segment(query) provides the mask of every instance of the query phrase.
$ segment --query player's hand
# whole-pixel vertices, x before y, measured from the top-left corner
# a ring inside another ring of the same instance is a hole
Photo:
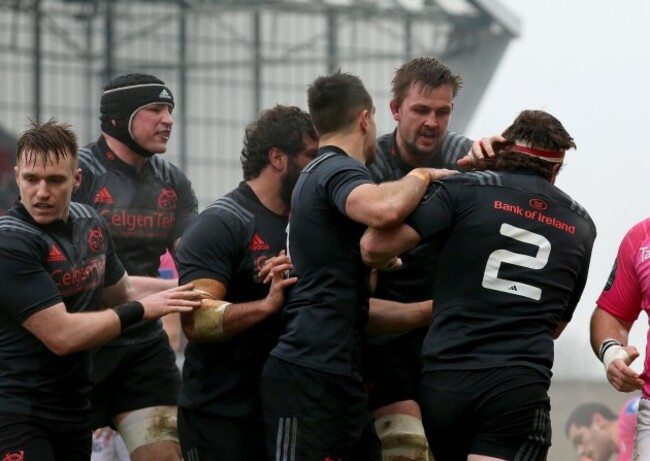
[[[628,366],[640,355],[637,349],[633,346],[626,346],[622,349],[629,355],[629,361],[622,358],[616,358],[610,363],[606,371],[608,380],[614,388],[621,392],[632,392],[643,388],[644,382],[640,377],[640,375]]]
[[[153,320],[174,312],[190,312],[200,307],[204,292],[198,290],[194,290],[192,282],[184,285],[152,294],[138,301],[144,306],[144,320]]]
[[[258,280],[262,280],[264,284],[270,283],[272,279],[271,271],[275,267],[282,264],[291,264],[291,260],[286,254],[285,250],[281,250],[278,254],[278,256],[267,259],[264,263],[258,274]]]
[[[289,286],[293,285],[298,281],[298,277],[287,277],[287,275],[292,268],[291,263],[276,264],[271,270],[269,276],[271,279],[271,283],[267,297],[264,299],[268,313],[273,313],[279,311],[285,303],[285,291]]]
[[[469,152],[463,157],[457,161],[457,166],[464,168],[471,168],[477,166],[482,160],[491,159],[496,156],[496,145],[506,143],[507,141],[502,135],[494,135],[489,137],[484,137],[474,142]]]
[[[113,429],[107,426],[108,427],[97,428],[93,433],[93,438],[102,444],[105,449],[108,445],[111,437],[115,432]]]
[[[430,184],[437,180],[439,180],[452,175],[460,173],[455,170],[446,169],[428,168],[421,168],[429,174],[430,178]]]
[[[401,259],[397,256],[396,256],[392,258],[387,262],[381,266],[377,267],[377,270],[385,272],[390,272],[398,270],[402,268],[403,267],[403,263]]]

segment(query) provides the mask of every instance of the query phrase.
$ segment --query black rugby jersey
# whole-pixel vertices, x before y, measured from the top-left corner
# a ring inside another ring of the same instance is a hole
[[[267,296],[270,285],[264,284],[258,278],[259,271],[267,259],[275,256],[286,247],[286,235],[287,217],[275,214],[265,207],[246,183],[242,182],[237,188],[209,205],[186,231],[177,253],[180,282],[185,283],[202,278],[218,280],[227,287],[226,301],[238,303],[260,300]],[[259,382],[262,367],[280,332],[279,315],[275,315],[226,341],[197,343],[191,342],[186,346],[179,406],[190,409],[198,409],[206,413],[226,417],[261,416],[259,397]]]
[[[345,204],[348,196],[354,188],[372,181],[367,168],[335,146],[321,147],[317,158],[303,169],[293,192],[288,237],[288,250],[293,266],[292,275],[298,276],[298,282],[290,290],[282,313],[284,332],[270,355],[292,363],[330,373],[361,379],[360,356],[364,330],[368,317],[369,269],[361,260],[359,242],[366,226],[349,218],[345,213]]]
[[[432,323],[423,348],[425,370],[490,368],[498,366],[522,365],[536,368],[550,379],[554,353],[553,334],[559,322],[569,322],[585,286],[596,228],[587,212],[569,196],[535,173],[520,170],[512,172],[485,171],[453,176],[436,183],[407,221],[425,239],[435,236],[440,237],[439,260],[434,287],[435,306]]]
[[[430,250],[427,245],[421,245],[400,256],[403,264],[399,271],[379,271],[377,277],[377,285],[374,296],[381,299],[395,300],[401,302],[414,302],[431,299],[431,289],[436,263],[436,252]],[[398,180],[410,172],[414,168],[401,159],[397,147],[394,132],[377,138],[376,147],[376,159],[368,168],[373,179],[377,183]],[[443,168],[458,170],[457,161],[465,155],[471,149],[472,141],[465,137],[452,132],[447,132],[442,143],[434,153],[428,166],[434,168]],[[373,342],[381,341],[381,337],[373,338]]]
[[[190,182],[180,169],[165,160],[159,154],[151,157],[140,172],[117,157],[109,148],[102,135],[97,142],[90,144],[79,150],[80,167],[83,173],[80,187],[73,195],[74,200],[91,205],[103,217],[111,231],[118,255],[129,275],[157,277],[161,256],[168,249],[172,249],[174,241],[179,237],[196,216],[198,204]],[[162,323],[158,321],[139,324],[128,329],[109,344],[118,345],[144,341],[163,334]]]
[[[83,172],[81,187],[72,195],[75,200],[93,206],[105,220],[111,230],[119,257],[130,275],[158,277],[159,258],[168,249],[172,249],[174,241],[179,238],[197,214],[198,204],[190,182],[181,170],[158,155],[151,157],[140,172],[117,157],[109,148],[104,138],[100,137],[98,141],[80,149],[80,167]]]
[[[0,408],[3,412],[75,422],[90,418],[89,392],[91,387],[90,376],[91,367],[90,352],[84,351],[59,357],[21,325],[25,320],[35,313],[63,302],[69,312],[84,312],[100,308],[102,287],[116,284],[126,272],[117,257],[106,224],[91,207],[72,202],[68,222],[56,221],[47,225],[39,225],[32,220],[22,204],[17,204],[0,217],[0,320]]]

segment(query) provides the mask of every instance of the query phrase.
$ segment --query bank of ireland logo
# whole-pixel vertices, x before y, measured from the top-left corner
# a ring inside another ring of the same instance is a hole
[[[168,210],[175,209],[177,205],[177,197],[176,192],[172,189],[163,189],[160,194],[158,198],[158,208]]]
[[[94,227],[90,232],[88,238],[88,243],[89,247],[93,252],[97,253],[101,251],[103,247],[104,242],[104,238],[103,233],[101,227]]]

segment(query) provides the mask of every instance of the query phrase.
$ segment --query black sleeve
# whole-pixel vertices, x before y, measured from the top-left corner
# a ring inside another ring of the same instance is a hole
[[[421,237],[424,242],[429,239],[435,234],[440,231],[449,227],[452,222],[454,210],[450,193],[442,182],[436,181],[426,192],[417,208],[406,218],[405,223],[412,227]]]
[[[105,273],[104,286],[111,286],[118,282],[125,274],[125,269],[117,254],[110,230],[103,219],[99,218],[105,235],[107,239],[107,245],[106,258]]]
[[[207,278],[217,280],[228,286],[236,266],[243,257],[243,253],[240,247],[241,243],[250,241],[249,232],[243,222],[226,212],[222,212],[218,214],[201,214],[184,234],[175,256],[177,263],[179,275],[179,283],[184,284],[200,278]]]
[[[46,252],[36,240],[21,236],[7,237],[2,235],[3,242],[0,246],[0,292],[2,296],[1,305],[17,322],[21,323],[34,314],[39,311],[57,304],[63,301],[59,289],[52,278],[43,265]]]

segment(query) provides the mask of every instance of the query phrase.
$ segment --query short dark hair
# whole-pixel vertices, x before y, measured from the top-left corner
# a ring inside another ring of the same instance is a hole
[[[246,128],[240,157],[242,165],[244,179],[248,180],[258,177],[265,166],[269,164],[268,152],[274,147],[291,156],[295,156],[305,147],[304,135],[317,141],[318,137],[309,114],[297,107],[293,106],[276,105],[275,107],[263,111],[257,119],[248,124]]]
[[[54,118],[53,118],[42,124],[31,121],[29,128],[20,135],[17,142],[17,148],[16,163],[20,163],[21,158],[28,152],[30,153],[29,158],[25,158],[25,161],[36,163],[37,159],[41,159],[44,165],[49,161],[58,161],[63,158],[72,158],[75,168],[78,163],[78,138],[71,125],[67,123],[60,123]]]
[[[546,151],[565,151],[577,147],[571,135],[565,129],[560,121],[549,113],[539,110],[523,110],[514,121],[502,134],[508,142],[497,146],[498,154],[494,161],[485,162],[482,167],[497,170],[529,169],[550,180],[553,168],[558,163],[553,163],[538,157],[528,155],[518,152],[512,152],[511,148],[516,144],[523,144],[531,148]]]
[[[396,69],[392,82],[392,94],[398,105],[402,103],[405,98],[408,91],[414,83],[418,84],[421,91],[425,93],[444,85],[451,85],[454,98],[462,87],[462,79],[459,74],[454,74],[449,67],[437,59],[432,57],[419,57],[406,62]]]
[[[618,416],[607,406],[601,403],[589,402],[577,406],[569,416],[565,425],[565,435],[568,436],[570,427],[573,425],[580,427],[587,427],[591,426],[594,414],[600,414],[606,419],[612,421],[617,420]]]
[[[373,101],[360,78],[349,73],[344,73],[339,70],[334,74],[317,77],[309,87],[307,93],[309,111],[317,132],[321,136],[343,130],[351,126],[361,111],[373,109]]]

